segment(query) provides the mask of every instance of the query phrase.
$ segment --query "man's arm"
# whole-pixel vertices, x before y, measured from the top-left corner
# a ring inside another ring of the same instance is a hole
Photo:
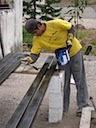
[[[72,46],[72,42],[74,37],[75,31],[75,29],[73,25],[72,25],[71,29],[68,30],[67,45],[67,47],[69,50]]]
[[[35,61],[39,58],[40,54],[35,54],[31,53],[27,58],[26,56],[26,61],[27,59],[28,63],[33,64],[31,63],[37,62]]]
[[[71,29],[68,30],[68,33],[70,33],[74,35],[75,31],[75,27],[72,25]]]

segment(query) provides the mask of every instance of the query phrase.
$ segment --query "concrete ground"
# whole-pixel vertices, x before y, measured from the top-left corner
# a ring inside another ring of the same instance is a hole
[[[8,121],[12,115],[23,97],[32,83],[34,79],[36,76],[36,74],[25,74],[13,72],[9,77],[0,87],[0,128],[5,128],[6,125]],[[44,98],[42,103],[37,114],[36,119],[32,127],[33,128],[71,128],[79,128],[80,118],[75,115],[77,107],[76,102],[76,90],[75,85],[71,84],[71,88],[70,105],[69,111],[64,114],[62,121],[55,124],[55,123],[53,124],[48,122],[48,89],[47,91]],[[96,66],[96,57],[94,56],[84,56],[84,60],[85,64],[87,81],[89,93],[89,95],[93,96],[95,103],[96,103]],[[36,66],[40,68],[43,64],[46,59],[49,55],[54,55],[50,53],[44,53],[43,55],[42,53],[39,59],[36,63]],[[93,127],[91,128],[96,128],[96,125]]]

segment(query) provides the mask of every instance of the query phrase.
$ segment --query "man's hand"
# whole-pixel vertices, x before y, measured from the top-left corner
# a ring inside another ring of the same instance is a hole
[[[68,47],[69,51],[72,46],[72,43],[74,36],[72,33],[68,33],[68,38],[66,43],[67,45],[67,49]]]
[[[38,58],[40,54],[35,54],[31,53],[31,54],[23,59],[22,60],[22,61],[26,61],[30,64],[34,63],[34,61],[35,63]]]
[[[22,63],[23,61],[26,62],[30,64],[34,62],[33,61],[31,57],[29,56],[26,57],[21,59]]]
[[[67,43],[67,47],[69,50],[72,46],[72,44],[71,40],[67,40],[66,45]]]
[[[26,56],[26,61],[30,64],[34,61],[32,59],[29,55],[27,58]]]

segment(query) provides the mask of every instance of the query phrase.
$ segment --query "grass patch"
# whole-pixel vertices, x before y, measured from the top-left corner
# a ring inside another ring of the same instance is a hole
[[[80,33],[79,31],[78,36],[77,38],[81,40],[87,36],[87,34],[85,33]]]
[[[79,38],[83,47],[83,48],[84,53],[86,49],[90,44],[92,46],[92,50],[90,54],[92,55],[96,55],[96,35],[95,37],[96,33],[96,30],[94,29],[86,29],[82,30],[79,30],[78,33],[79,37],[78,35],[78,40]]]
[[[96,45],[96,41],[94,41],[90,43],[93,45]]]
[[[32,44],[32,38],[33,38],[32,34],[28,33],[23,25],[23,43]]]

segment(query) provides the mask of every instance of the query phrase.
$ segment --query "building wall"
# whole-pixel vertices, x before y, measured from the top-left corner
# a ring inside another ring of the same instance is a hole
[[[3,10],[1,11],[0,12],[0,24],[1,28],[0,26],[1,30],[1,37],[2,39],[1,40],[3,45],[3,49],[1,50],[4,50],[4,55],[8,55],[7,54],[14,51],[14,11],[12,10],[5,10],[7,11]]]
[[[22,51],[22,7],[23,9],[22,4],[22,0],[15,0],[12,2],[12,6],[11,7],[13,8],[8,9],[4,9],[0,10],[0,27],[2,42],[3,46],[4,56],[11,52],[18,52]],[[0,45],[0,59],[2,56],[2,49]]]
[[[21,52],[22,50],[22,45],[23,41],[22,36],[23,38],[22,33],[22,13],[23,7],[22,3],[23,5],[23,0],[6,0],[6,1],[9,5],[9,9],[3,9],[1,10],[0,8],[0,26],[1,36],[0,38],[2,38],[0,45],[0,58],[2,58],[3,57],[2,52],[2,51],[4,52],[4,56],[6,56],[8,53],[13,52]],[[41,0],[40,4],[44,4],[45,2],[45,0]],[[0,0],[0,4],[3,4],[4,2],[4,0]],[[2,43],[3,48],[2,50],[1,44]]]

